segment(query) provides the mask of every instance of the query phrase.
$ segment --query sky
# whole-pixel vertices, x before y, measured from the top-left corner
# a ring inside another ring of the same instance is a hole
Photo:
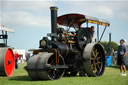
[[[46,0],[48,1],[44,0],[0,0],[0,25],[4,25],[7,27],[15,30],[15,33],[9,33],[8,45],[13,47],[17,49],[37,49],[39,46],[39,40],[40,40],[49,33],[51,32],[50,9],[48,9],[52,6],[56,6],[59,8],[58,11],[58,16],[60,16],[64,14],[73,13],[78,13],[83,14],[89,16],[97,17],[99,19],[104,19],[110,22],[110,27],[107,28],[102,40],[103,41],[108,41],[109,39],[109,33],[112,33],[112,41],[119,43],[119,40],[123,38],[124,39],[128,40],[128,0]],[[102,32],[104,27],[102,26],[100,26],[100,36]],[[96,34],[95,32],[95,36],[96,38]],[[92,25],[91,23],[90,26]]]

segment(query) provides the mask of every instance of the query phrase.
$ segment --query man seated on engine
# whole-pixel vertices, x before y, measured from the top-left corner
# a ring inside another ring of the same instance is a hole
[[[94,32],[95,32],[94,30],[94,26],[91,26],[90,30],[91,36],[91,43],[93,42],[94,36]]]
[[[90,32],[91,42],[92,43],[94,38],[94,34],[95,30],[94,32],[94,26],[89,27],[85,28]]]

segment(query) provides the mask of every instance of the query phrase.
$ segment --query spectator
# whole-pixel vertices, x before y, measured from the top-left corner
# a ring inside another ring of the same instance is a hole
[[[112,55],[112,59],[111,62],[113,66],[115,63],[115,52],[113,48],[112,47],[111,57]]]
[[[120,64],[120,73],[121,71],[120,75],[122,76],[126,76],[126,72],[125,59],[126,54],[127,54],[125,45],[124,44],[125,40],[124,42],[124,39],[121,39],[120,41],[120,45],[118,47],[118,53],[117,51],[118,57],[118,61],[117,62],[119,66]],[[124,73],[122,72],[124,69]]]
[[[15,57],[15,69],[18,69],[18,58],[20,57],[18,53],[17,52],[16,50],[14,55]]]
[[[28,53],[26,53],[26,61],[28,61],[30,57],[30,54]]]

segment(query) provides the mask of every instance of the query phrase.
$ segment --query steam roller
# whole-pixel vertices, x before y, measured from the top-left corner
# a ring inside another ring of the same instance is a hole
[[[5,27],[4,26],[0,27],[1,32],[2,30],[2,35],[1,33],[0,38],[1,39],[4,41],[0,43],[0,76],[11,76],[15,69],[15,60],[13,52],[11,48],[12,47],[7,46],[7,39],[8,37],[7,32],[13,32],[13,30]]]
[[[87,75],[91,77],[95,77],[103,75],[103,74],[105,70],[105,53],[104,48],[99,42],[101,41],[99,40],[93,43],[91,41],[92,37],[92,34],[89,27],[88,28],[88,23],[91,23],[99,25],[105,26],[105,28],[110,25],[107,21],[105,21],[97,19],[80,14],[73,13],[71,14],[67,14],[57,17],[57,12],[58,8],[56,7],[51,7],[51,33],[48,33],[47,36],[42,38],[39,42],[39,49],[35,50],[33,50],[33,56],[31,56],[27,63],[27,65],[25,68],[28,73],[29,77],[33,79],[34,80],[57,80],[64,76],[85,76]],[[81,27],[83,23],[87,23],[87,26],[85,27]],[[70,30],[73,28],[75,30]],[[65,27],[67,28],[62,28]]]

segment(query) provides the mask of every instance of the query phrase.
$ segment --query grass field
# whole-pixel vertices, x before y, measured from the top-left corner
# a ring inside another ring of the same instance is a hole
[[[64,77],[59,80],[51,81],[52,80],[44,81],[33,81],[28,77],[27,72],[23,69],[26,64],[19,64],[19,68],[20,69],[16,70],[15,71],[12,76],[13,77],[0,77],[0,85],[128,85],[128,75],[127,76],[123,77],[125,76],[120,76],[120,73],[118,68],[117,67],[117,66],[110,67],[106,67],[106,69],[104,75],[100,77],[77,77],[79,76],[75,77]],[[127,70],[127,75],[128,73],[128,72]]]

